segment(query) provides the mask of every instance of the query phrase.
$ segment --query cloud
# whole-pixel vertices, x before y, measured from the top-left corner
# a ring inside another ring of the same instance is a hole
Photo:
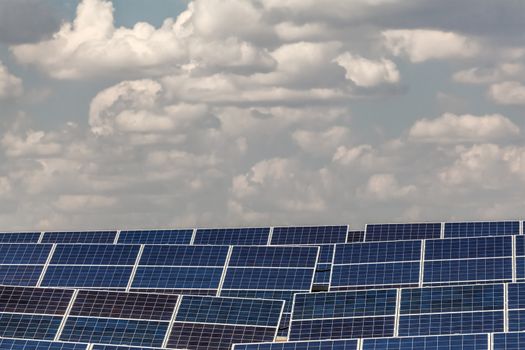
[[[53,205],[59,210],[66,213],[75,213],[75,214],[92,211],[96,211],[102,209],[109,209],[114,207],[117,202],[117,199],[110,196],[98,195],[80,195],[60,195]]]
[[[490,86],[488,93],[489,97],[495,102],[499,104],[506,105],[525,105],[525,86],[519,82],[515,81],[505,81],[505,82],[494,84]]]
[[[35,131],[29,130],[25,136],[17,135],[11,132],[7,132],[2,138],[1,143],[5,150],[8,157],[30,157],[41,156],[45,157],[57,155],[61,152],[61,144],[52,139],[54,139],[53,135],[49,135],[42,131]]]
[[[292,135],[293,140],[297,143],[302,150],[311,154],[332,154],[337,147],[347,142],[349,138],[349,129],[341,126],[335,126],[331,128],[320,132],[300,129],[295,131]]]
[[[13,98],[21,96],[23,92],[23,87],[22,80],[16,76],[10,73],[5,65],[0,61],[0,100],[3,99]]]
[[[359,189],[358,193],[365,198],[373,200],[385,201],[395,199],[400,199],[415,194],[417,190],[415,186],[411,185],[403,186],[399,184],[397,178],[392,174],[387,173],[383,174],[375,174],[370,177],[364,189]]]
[[[357,86],[370,87],[382,84],[387,84],[398,83],[400,79],[400,74],[394,62],[383,58],[383,59],[376,61],[353,55],[348,52],[345,52],[334,60],[346,70],[346,78],[354,82]]]
[[[450,143],[473,142],[487,141],[517,136],[520,132],[520,128],[507,118],[498,114],[480,116],[476,116],[467,114],[463,115],[458,115],[447,113],[440,117],[433,119],[425,119],[419,120],[409,129],[409,137],[412,141],[435,143]]]
[[[453,74],[453,80],[460,83],[469,84],[482,84],[493,83],[510,77],[522,75],[525,73],[525,68],[522,64],[516,63],[504,63],[494,67],[489,68],[481,67],[477,67],[459,71]]]
[[[448,59],[472,57],[479,52],[479,47],[478,43],[471,39],[456,33],[436,30],[422,29],[397,29],[395,30],[387,30],[382,32],[385,46],[390,52],[396,56],[407,56],[411,62],[418,63],[435,59]]]

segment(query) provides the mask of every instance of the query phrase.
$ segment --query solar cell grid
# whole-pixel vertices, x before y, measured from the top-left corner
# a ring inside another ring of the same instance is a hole
[[[489,259],[448,260],[436,261],[429,261],[425,262],[424,271],[424,285],[429,285],[438,283],[453,284],[484,281],[501,282],[512,282],[512,258],[491,258]]]
[[[227,269],[223,287],[225,289],[243,289],[262,290],[266,289],[271,290],[310,290],[312,284],[314,269],[305,269],[261,268],[241,268],[231,267]]]
[[[193,296],[183,296],[175,321],[180,322],[211,323],[225,324],[276,327],[279,323],[279,319],[283,305],[282,301],[273,300],[251,299],[225,298],[220,298]]]
[[[410,337],[406,338],[365,339],[363,341],[362,350],[418,350],[422,349],[427,350],[479,350],[488,348],[488,337],[484,334],[477,335],[453,336]]]
[[[233,350],[357,350],[357,339],[347,339],[345,340],[332,340],[310,341],[303,341],[280,343],[265,343],[243,344],[235,344]]]
[[[370,224],[366,225],[365,241],[391,241],[402,240],[425,239],[440,238],[441,232],[441,223],[413,223],[409,224]]]
[[[501,236],[499,237],[487,237],[475,238],[457,239],[427,240],[425,243],[425,260],[439,260],[462,259],[501,257],[512,257],[512,236]]]
[[[338,243],[345,243],[348,228],[345,224],[344,226],[322,226],[300,227],[274,227],[272,237],[271,243],[272,245],[315,244]]]
[[[521,332],[517,333],[517,332],[511,333],[498,333],[494,334],[493,339],[493,349],[498,350],[520,350],[525,348],[525,333]]]
[[[314,284],[329,284],[330,282],[330,276],[332,268],[332,264],[318,264],[315,271],[314,282]]]
[[[55,265],[134,265],[137,256],[140,249],[140,245],[118,245],[84,244],[58,244],[55,249],[50,264]]]
[[[358,230],[360,231],[349,231],[348,230],[346,243],[352,243],[359,242],[363,242],[365,237],[365,231]]]
[[[445,223],[444,233],[446,238],[458,237],[494,236],[499,235],[515,235],[519,234],[519,221],[503,221],[501,222],[465,222]]]
[[[35,315],[27,314],[0,313],[0,337],[30,339],[34,339],[53,340],[61,323],[62,317],[60,316]]]
[[[220,295],[222,297],[252,298],[264,299],[279,300],[285,300],[284,312],[289,313],[291,312],[291,310],[294,294],[298,291],[288,290],[230,290],[222,289]]]
[[[375,287],[378,288],[406,287],[417,286],[419,282],[420,266],[420,262],[409,262],[405,263],[399,262],[397,263],[383,263],[361,264],[333,265],[331,279],[330,290],[337,290],[358,289]]]
[[[116,235],[116,231],[77,231],[75,232],[45,232],[43,238],[42,243],[100,243],[111,244],[114,242]]]
[[[421,241],[400,241],[398,242],[381,242],[365,243],[343,244],[337,244],[335,249],[334,264],[367,263],[377,262],[418,261],[420,260],[421,252]]]
[[[0,243],[38,243],[40,236],[41,232],[21,232],[17,233],[13,232],[0,232]]]
[[[156,294],[134,293],[99,291],[87,291],[79,290],[69,315],[76,316],[107,317],[152,320],[170,320],[176,305],[178,297],[177,295],[162,295]]]
[[[126,288],[131,275],[132,267],[118,266],[91,266],[87,265],[83,266],[76,265],[70,266],[56,265],[58,266],[49,266],[42,282],[42,286],[61,287],[71,287],[88,288],[92,287],[105,288]]]
[[[43,265],[39,266],[35,265],[4,265],[0,267],[0,284],[6,285],[29,286],[35,286],[40,278],[41,273],[43,269]]]
[[[237,247],[234,245],[229,263],[229,267],[306,267],[313,268],[316,264],[319,247],[311,247],[289,246],[288,247],[274,246],[270,247],[252,246]]]
[[[123,231],[120,232],[119,238],[117,243],[122,244],[190,244],[193,232],[193,229],[184,229],[180,230],[145,230]]]
[[[181,267],[159,266],[154,267],[142,266],[137,269],[131,288],[136,288],[159,289],[163,288],[170,289],[217,289],[219,285],[223,270],[223,268],[189,267]]]
[[[171,245],[167,246],[149,245],[145,245],[139,264],[140,266],[151,265],[178,266],[208,266],[223,267],[225,263],[229,247],[227,246],[199,246]]]
[[[52,247],[50,244],[0,244],[0,265],[11,264],[45,264]]]
[[[265,245],[268,243],[270,228],[236,228],[214,229],[198,229],[195,236],[194,244],[199,245],[199,244],[224,245]]]
[[[71,343],[58,342],[44,341],[33,340],[11,339],[5,339],[0,338],[0,349],[7,350],[87,350],[87,344]]]
[[[18,287],[0,286],[0,312],[25,313],[30,313],[54,315],[64,315],[73,294],[73,290],[63,289],[54,289],[30,288]]]

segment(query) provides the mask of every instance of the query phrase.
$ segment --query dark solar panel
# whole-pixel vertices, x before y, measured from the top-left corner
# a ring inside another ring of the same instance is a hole
[[[190,244],[193,232],[193,229],[184,229],[182,230],[147,230],[125,231],[120,231],[118,242],[120,244]]]
[[[229,267],[308,267],[313,268],[316,264],[318,252],[318,247],[268,247],[256,246],[244,247],[233,247],[232,253],[229,263]]]
[[[389,317],[367,317],[314,320],[300,321],[292,321],[290,331],[289,340],[308,340],[333,339],[383,337],[393,336],[394,330],[394,316]]]
[[[314,269],[294,269],[272,268],[228,268],[224,282],[223,289],[257,289],[261,290],[265,289],[278,290],[310,290],[312,283]]]
[[[180,266],[198,266],[203,267],[208,266],[223,267],[225,263],[229,247],[227,246],[187,246],[179,245],[165,246],[150,245],[145,246],[139,264],[140,266],[149,265]]]
[[[363,341],[362,350],[440,350],[483,350],[488,349],[488,336],[484,334],[477,335],[470,335],[438,336],[419,337],[397,338],[373,339],[364,339]]]
[[[43,238],[42,243],[103,243],[110,244],[114,242],[116,235],[116,231],[86,231],[84,232],[45,232]]]
[[[512,257],[512,236],[506,236],[504,237],[487,237],[475,238],[457,239],[429,240],[425,242],[425,260],[439,260],[462,259],[501,257]]]
[[[61,316],[36,315],[26,314],[0,313],[0,337],[31,339],[53,340],[59,328],[62,318]]]
[[[365,237],[365,231],[348,231],[346,243],[352,243],[359,242],[363,242]]]
[[[357,339],[346,339],[344,340],[332,340],[310,341],[306,341],[275,343],[264,343],[242,344],[235,344],[233,350],[357,350]]]
[[[315,271],[314,280],[314,284],[329,284],[330,282],[330,278],[332,269],[332,265],[330,264],[318,264]]]
[[[393,241],[402,240],[425,239],[440,238],[441,230],[441,223],[415,223],[411,224],[368,224],[366,227],[365,241]]]
[[[45,264],[52,247],[52,245],[42,244],[0,244],[0,265],[7,264]]]
[[[183,296],[175,321],[185,322],[206,323],[211,323],[273,327],[278,326],[281,310],[284,304],[280,301],[272,300],[225,298],[220,298],[193,296]]]
[[[333,265],[332,270],[332,274],[330,290],[358,289],[365,287],[404,287],[417,286],[419,281],[420,266],[420,262],[409,262],[405,263],[400,262],[396,263],[383,263],[361,264]]]
[[[0,339],[0,349],[5,350],[87,350],[87,344],[72,343],[58,342],[44,341],[34,340],[12,339]]]
[[[514,333],[495,333],[493,337],[493,350],[521,350],[525,348],[525,332]]]
[[[0,312],[27,313],[32,313],[54,315],[64,315],[73,294],[73,290],[61,289],[53,289],[31,288],[0,286]]]
[[[344,244],[337,244],[334,259],[334,264],[370,263],[380,262],[415,261],[420,261],[421,253],[421,241],[400,241],[398,242],[380,242],[366,243]]]
[[[229,229],[198,229],[196,233],[194,244],[221,245],[267,245],[269,237],[270,228],[233,228]]]
[[[70,316],[67,320],[59,339],[65,341],[109,344],[122,345],[161,347],[168,328],[168,322],[130,320],[120,319],[98,318],[74,317]]]
[[[424,283],[427,285],[438,283],[453,283],[458,284],[460,281],[464,283],[482,281],[490,281],[494,282],[503,281],[512,281],[512,262],[511,258],[495,258],[492,259],[449,260],[433,261],[425,261],[424,272]]]
[[[78,316],[105,317],[116,318],[125,318],[149,320],[170,320],[177,302],[178,296],[174,295],[168,295],[137,293],[112,292],[100,291],[84,291],[79,291],[69,315]]]
[[[300,244],[298,245],[313,244],[340,243],[346,243],[347,227],[345,224],[344,226],[324,226],[302,227],[275,227],[273,230],[271,242],[272,245],[283,245],[287,244],[289,245]]]
[[[0,284],[7,285],[30,286],[35,286],[39,279],[41,273],[43,269],[43,266],[27,265],[5,265],[0,267]]]
[[[17,233],[9,232],[0,232],[0,243],[38,243],[41,233],[39,232],[21,232]]]
[[[132,267],[114,266],[60,266],[49,266],[42,282],[42,286],[63,287],[93,287],[116,288],[126,288],[131,275]]]
[[[64,265],[134,265],[140,248],[138,245],[121,245],[81,244],[83,245],[75,244],[58,244],[52,258],[50,264],[57,265],[63,264]]]
[[[519,234],[519,221],[504,221],[502,222],[467,222],[445,223],[445,228],[444,230],[445,238],[456,237],[473,237],[486,236],[509,235],[515,235]]]
[[[139,267],[133,280],[132,285],[133,288],[149,288],[158,289],[163,288],[186,289],[217,289],[219,285],[223,269],[224,268],[189,267],[164,267]]]

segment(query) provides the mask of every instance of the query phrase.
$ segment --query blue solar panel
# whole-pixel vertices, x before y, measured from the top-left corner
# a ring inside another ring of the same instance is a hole
[[[132,285],[133,288],[166,288],[189,289],[195,288],[200,289],[217,289],[219,285],[223,268],[182,267],[181,267],[139,267],[133,280]]]
[[[31,339],[53,340],[59,328],[62,318],[61,316],[34,315],[24,314],[0,313],[0,337]]]
[[[87,350],[87,344],[72,343],[58,342],[45,341],[33,340],[11,339],[0,339],[0,349],[7,350]]]
[[[522,332],[516,333],[509,332],[511,333],[495,333],[493,337],[493,350],[521,350],[525,348],[525,333]]]
[[[184,229],[180,230],[147,230],[125,231],[120,231],[118,242],[116,243],[123,244],[190,244],[193,232],[193,229]]]
[[[161,347],[164,338],[168,328],[168,322],[144,321],[101,318],[69,317],[60,336],[60,340],[67,341],[97,343],[107,344]]]
[[[333,254],[335,249],[335,245],[318,245],[319,249],[320,248],[319,252],[318,263],[330,263],[330,265],[333,261]]]
[[[91,350],[153,350],[158,349],[156,350],[161,350],[161,348],[143,347],[136,347],[124,346],[106,345],[102,345],[94,344]]]
[[[42,282],[42,286],[51,286],[56,287],[60,286],[67,287],[93,287],[116,288],[126,288],[131,275],[132,267],[112,266],[63,266],[49,266]]]
[[[365,237],[365,231],[349,231],[347,237],[346,243],[352,243],[359,242],[363,242]]]
[[[395,315],[397,293],[395,289],[335,292],[322,293],[296,294],[294,303],[293,316],[294,320],[335,318]]]
[[[329,284],[330,282],[330,278],[332,269],[332,265],[330,264],[318,264],[315,271],[314,282],[314,284]]]
[[[485,236],[508,235],[515,235],[519,234],[519,221],[505,221],[503,222],[467,222],[445,223],[445,238],[456,237],[470,237]]]
[[[338,243],[346,243],[347,227],[346,225],[344,226],[326,226],[304,227],[275,227],[273,230],[271,242],[272,245],[299,244],[315,244]]]
[[[265,245],[268,243],[270,228],[234,228],[230,229],[198,229],[196,233],[194,244],[229,245]]]
[[[150,246],[145,246],[139,264],[140,266],[149,265],[180,266],[208,266],[223,267],[225,263],[228,253],[229,246],[181,246],[183,245],[164,246],[148,245]]]
[[[0,312],[23,313],[29,313],[55,315],[64,315],[73,294],[73,290],[64,289],[15,287],[5,286],[0,286]]]
[[[370,263],[374,262],[416,261],[420,261],[421,253],[421,241],[400,241],[398,242],[381,242],[365,243],[343,244],[337,244],[335,249],[334,264]]]
[[[110,244],[114,242],[116,235],[116,231],[86,231],[84,232],[45,232],[43,238],[42,243],[103,243]]]
[[[417,286],[419,281],[419,274],[420,266],[419,262],[410,262],[406,263],[381,263],[365,264],[343,265],[334,265],[332,268],[332,276],[330,290],[347,289],[354,289],[358,287],[371,286],[384,286],[388,287],[409,286]]]
[[[402,240],[425,239],[440,238],[441,230],[441,223],[416,223],[412,224],[368,224],[366,227],[365,241],[391,241]]]
[[[138,245],[116,245],[86,244],[69,244],[67,245],[58,245],[49,264],[58,265],[134,265],[140,248]]]
[[[0,266],[0,284],[7,285],[31,286],[35,286],[39,279],[41,273],[43,269],[43,266],[25,265],[7,265],[5,266]]]
[[[50,252],[52,245],[42,244],[0,244],[0,264],[18,264],[22,263],[27,264],[45,264]]]
[[[508,285],[508,307],[510,310],[515,309],[525,309],[525,283],[513,283]]]
[[[184,296],[181,303],[176,317],[176,321],[183,322],[208,323],[213,323],[239,325],[246,325],[272,327],[276,327],[279,323],[279,319],[283,305],[283,301],[271,300],[243,299],[231,298],[222,298],[191,296]]]
[[[394,316],[389,317],[377,317],[355,318],[332,319],[299,321],[292,321],[289,338],[291,340],[309,340],[332,339],[358,338],[377,337],[382,337],[393,336],[394,328]]]
[[[511,258],[495,258],[493,259],[450,260],[435,261],[425,262],[424,271],[424,281],[425,285],[435,283],[452,283],[465,282],[488,281],[496,282],[499,281],[512,281],[512,262]]]
[[[310,290],[313,278],[314,269],[294,269],[272,268],[232,268],[227,268],[227,271],[223,287],[225,289],[257,289],[261,290],[265,289],[278,290]]]
[[[231,257],[228,266],[235,267],[315,267],[317,259],[318,251],[318,247],[273,247],[251,246],[249,247],[233,247]]]
[[[243,344],[235,344],[233,350],[357,350],[357,339],[346,339],[344,340],[332,340],[310,341],[287,342],[283,343],[265,343]]]
[[[484,334],[477,335],[472,335],[436,336],[418,337],[396,338],[372,339],[364,339],[363,341],[362,350],[440,350],[483,350],[488,349],[488,337]]]
[[[521,235],[515,237],[516,243],[516,256],[525,256],[525,236]]]
[[[426,241],[425,246],[425,260],[460,259],[499,257],[512,257],[512,236],[506,236],[504,237],[489,237],[473,238],[455,239],[433,240]]]
[[[18,233],[8,232],[0,232],[0,243],[38,243],[40,236],[41,232],[22,232]]]
[[[222,297],[252,298],[264,299],[283,300],[285,301],[285,305],[284,312],[289,313],[291,312],[293,297],[297,291],[287,290],[232,290],[222,289],[220,295]]]

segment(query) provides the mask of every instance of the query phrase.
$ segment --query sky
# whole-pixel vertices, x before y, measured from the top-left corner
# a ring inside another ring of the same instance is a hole
[[[53,230],[347,224],[359,230],[367,223],[523,219],[525,207],[525,2],[518,0],[321,0],[113,0],[0,0],[0,230]]]

